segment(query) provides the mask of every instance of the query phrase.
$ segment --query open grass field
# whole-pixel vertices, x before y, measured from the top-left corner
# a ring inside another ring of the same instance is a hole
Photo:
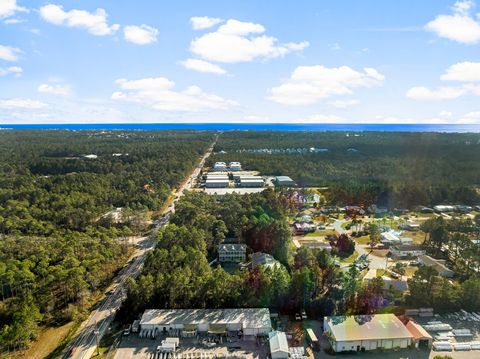
[[[40,359],[48,357],[57,347],[69,333],[76,323],[70,322],[62,326],[56,327],[51,327],[41,330],[39,337],[37,339],[28,350],[21,352],[17,353],[11,357],[12,359],[23,358],[36,359]]]

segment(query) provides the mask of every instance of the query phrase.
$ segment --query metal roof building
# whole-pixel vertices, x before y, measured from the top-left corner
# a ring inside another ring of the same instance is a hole
[[[206,178],[205,187],[208,188],[225,188],[229,186],[229,179],[228,175],[220,174],[207,174]]]
[[[242,187],[263,187],[264,185],[264,181],[262,177],[258,176],[240,176],[239,180],[241,188]]]
[[[230,161],[229,166],[230,171],[240,171],[242,170],[241,163],[239,162],[231,162]]]
[[[154,309],[146,310],[143,314],[140,322],[141,330],[140,336],[146,336],[155,337],[157,333],[174,331],[179,331],[181,335],[186,335],[198,332],[204,332],[212,334],[225,334],[230,331],[235,332],[242,331],[245,336],[267,335],[272,329],[269,310],[266,308],[242,308],[240,309]]]
[[[225,171],[227,170],[227,166],[225,162],[215,162],[213,170],[216,171]]]
[[[333,349],[337,352],[348,351],[359,351],[381,349],[406,348],[411,345],[413,337],[404,324],[393,314],[379,314],[375,315],[343,316],[324,317],[324,331],[329,338]]]
[[[273,359],[289,359],[289,347],[286,336],[285,332],[278,331],[274,331],[269,334],[269,342],[271,357]]]
[[[275,176],[274,182],[276,186],[281,186],[292,187],[296,186],[296,184],[290,177],[286,176],[277,176],[276,178]]]

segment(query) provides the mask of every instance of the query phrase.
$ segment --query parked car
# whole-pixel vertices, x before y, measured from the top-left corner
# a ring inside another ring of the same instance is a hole
[[[124,329],[123,334],[124,336],[128,336],[130,334],[132,326],[130,325],[129,325]]]
[[[295,316],[295,320],[300,321],[302,320],[301,315],[298,313],[296,313]]]
[[[307,318],[307,316],[305,310],[302,310],[301,314],[301,318],[302,320],[306,320]]]

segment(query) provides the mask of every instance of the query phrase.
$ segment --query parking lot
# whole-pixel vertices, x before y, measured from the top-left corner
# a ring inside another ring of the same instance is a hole
[[[190,359],[200,358],[204,359],[211,358],[237,358],[241,359],[266,358],[269,351],[268,346],[268,342],[257,341],[253,338],[241,339],[229,337],[228,342],[222,341],[222,343],[209,343],[207,346],[203,338],[198,339],[192,338],[180,338],[180,344],[175,354],[175,358]],[[129,336],[124,336],[121,341],[115,352],[114,359],[122,359],[141,358],[156,359],[167,358],[167,354],[156,353],[156,349],[161,343],[164,337],[157,337],[157,339],[138,338],[134,333]],[[168,358],[173,358],[174,356],[170,354]]]

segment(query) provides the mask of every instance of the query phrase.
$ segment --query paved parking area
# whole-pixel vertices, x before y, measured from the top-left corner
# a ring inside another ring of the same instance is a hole
[[[268,342],[259,344],[254,340],[241,340],[235,339],[231,342],[227,343],[217,344],[211,347],[206,347],[202,342],[192,338],[180,338],[180,345],[176,352],[176,355],[182,355],[183,358],[189,357],[193,358],[208,357],[212,358],[216,357],[222,358],[233,357],[249,359],[262,359],[266,358],[269,351],[268,346]],[[156,349],[164,338],[160,337],[153,339],[140,338],[134,334],[127,337],[123,337],[121,342],[115,352],[114,359],[138,359],[142,358],[147,359],[158,359],[160,356],[156,354]]]

